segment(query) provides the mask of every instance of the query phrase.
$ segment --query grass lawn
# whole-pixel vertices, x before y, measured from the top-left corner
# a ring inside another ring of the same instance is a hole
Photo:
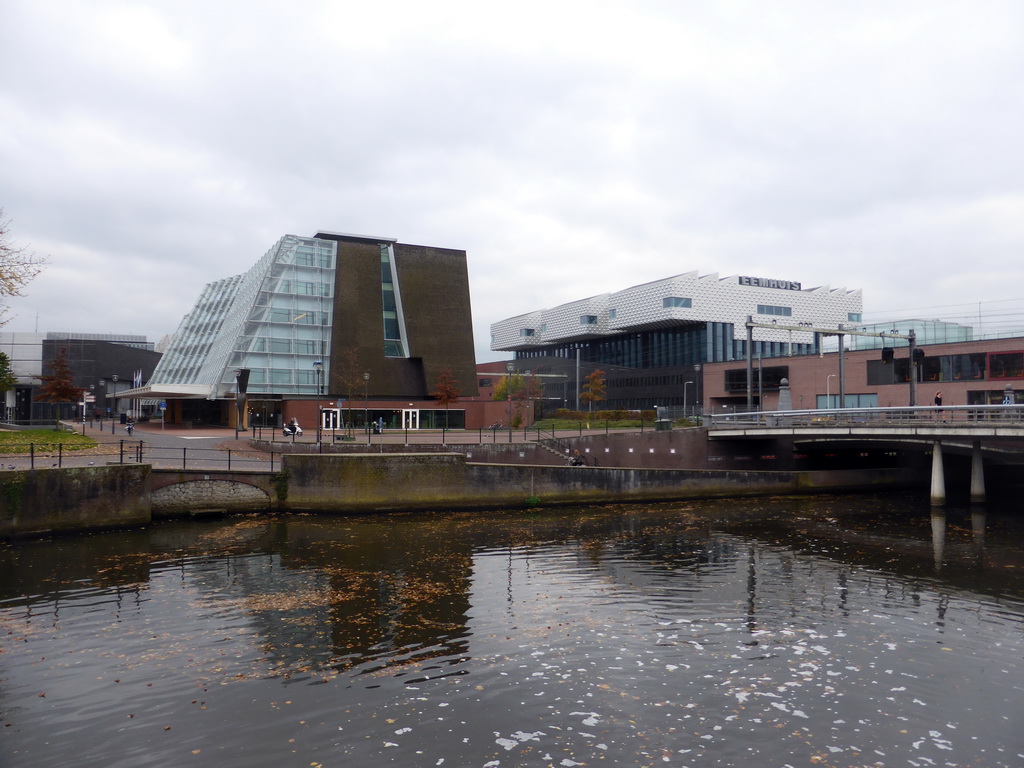
[[[51,429],[31,429],[14,431],[0,430],[0,453],[28,453],[31,445],[37,450],[55,450],[59,446],[64,450],[84,450],[95,446],[96,442],[93,438],[76,433]]]

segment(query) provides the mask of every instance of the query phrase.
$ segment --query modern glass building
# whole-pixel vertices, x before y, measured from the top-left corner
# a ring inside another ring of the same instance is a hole
[[[475,393],[475,360],[465,251],[401,244],[394,239],[321,232],[312,237],[284,236],[246,273],[207,284],[192,310],[184,317],[148,386],[140,389],[135,396],[168,400],[169,420],[232,423],[231,407],[240,392],[248,395],[250,412],[260,420],[280,421],[289,416],[287,403],[319,398],[352,399],[355,394],[380,402],[428,398],[441,371],[448,369],[468,392]]]
[[[746,318],[762,323],[777,322],[781,326],[836,327],[841,323],[860,323],[862,315],[862,291],[822,287],[805,288],[795,281],[744,276],[701,275],[694,271],[510,318],[493,324],[491,349],[514,352],[516,370],[528,370],[545,378],[544,401],[570,408],[575,407],[581,376],[600,368],[606,376],[607,398],[601,407],[616,409],[643,409],[654,405],[686,407],[695,404],[701,364],[746,359]],[[759,329],[750,352],[755,358],[815,354],[821,350],[821,337],[812,331]]]
[[[237,370],[249,370],[248,392],[252,393],[283,395],[317,394],[318,390],[314,362],[322,361],[328,372],[337,248],[336,242],[288,235],[280,239],[247,273],[207,284],[193,309],[182,321],[153,376],[152,384],[216,399],[234,395]]]

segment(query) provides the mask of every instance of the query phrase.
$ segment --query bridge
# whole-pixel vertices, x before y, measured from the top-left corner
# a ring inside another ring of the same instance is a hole
[[[971,502],[980,502],[985,500],[983,453],[994,451],[1024,457],[1024,405],[983,405],[979,406],[947,406],[860,408],[771,411],[713,414],[708,421],[708,440],[767,439],[787,437],[799,443],[876,442],[917,445],[932,451],[931,486],[931,502],[937,505],[945,504],[945,480],[942,455],[944,446],[971,450]]]

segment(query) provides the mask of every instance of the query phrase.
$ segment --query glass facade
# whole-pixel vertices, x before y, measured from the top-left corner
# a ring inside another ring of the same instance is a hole
[[[521,350],[516,353],[516,359],[521,360],[551,356],[574,359],[579,348],[581,361],[598,365],[627,367],[640,369],[685,366],[708,362],[718,362],[745,359],[746,341],[733,339],[734,327],[732,323],[692,323],[673,327],[608,336],[595,340],[543,346],[530,350]],[[813,354],[818,350],[814,344],[754,341],[753,357],[772,357]]]
[[[397,278],[393,269],[393,253],[391,244],[381,244],[380,249],[383,316],[384,346],[384,357],[408,357],[404,322],[404,317],[402,312],[401,299]]]
[[[248,392],[255,394],[317,394],[315,360],[328,365],[326,353],[330,348],[336,260],[336,242],[288,235],[282,238],[248,273],[208,284],[193,310],[183,320],[154,374],[153,383],[210,386],[209,398],[222,397],[234,390],[236,369],[250,369]]]

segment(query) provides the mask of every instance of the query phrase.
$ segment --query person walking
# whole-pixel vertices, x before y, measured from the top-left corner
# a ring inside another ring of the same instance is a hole
[[[942,392],[941,390],[935,393],[934,400],[934,404],[938,409],[936,418],[944,421],[943,416],[943,410],[941,407],[943,403]]]

